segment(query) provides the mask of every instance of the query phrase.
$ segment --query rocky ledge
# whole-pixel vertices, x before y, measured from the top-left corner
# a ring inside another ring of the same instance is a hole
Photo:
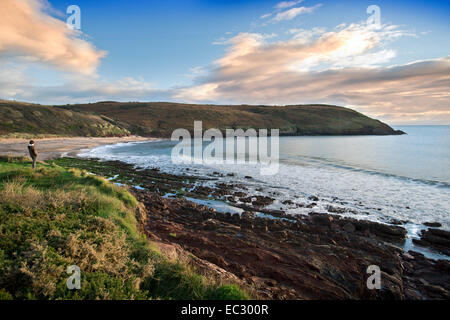
[[[312,212],[320,199],[314,195],[308,198],[312,203],[303,205],[312,211],[307,215],[290,216],[281,210],[271,210],[265,207],[273,202],[274,198],[249,194],[245,186],[222,183],[214,177],[220,174],[214,172],[210,178],[195,177],[195,170],[186,170],[190,175],[171,175],[155,169],[136,169],[131,165],[114,161],[99,162],[95,160],[60,159],[65,164],[105,176],[117,183],[140,186],[131,190],[141,202],[138,218],[142,230],[167,256],[186,261],[201,271],[222,281],[237,283],[253,294],[255,298],[270,299],[450,299],[450,260],[430,260],[416,251],[403,252],[406,231],[403,227],[341,217],[341,208],[329,207],[329,214]],[[424,224],[429,229],[422,232],[420,239],[413,240],[416,244],[449,254],[449,232],[437,229],[440,225],[434,221]],[[211,208],[188,201],[185,197],[200,199],[212,198],[226,202],[243,210],[243,214],[220,213]],[[379,266],[381,273],[381,289],[371,289],[367,288],[368,266]],[[213,183],[213,187],[205,186],[205,181]],[[176,199],[167,196],[176,195]]]
[[[404,228],[326,214],[315,213],[297,217],[287,216],[280,212],[273,212],[278,218],[260,218],[252,211],[246,211],[241,214],[220,213],[211,208],[178,198],[164,198],[156,193],[140,190],[133,190],[137,198],[145,205],[146,211],[140,220],[147,236],[165,250],[169,247],[186,257],[190,257],[191,263],[200,269],[215,273],[221,280],[237,282],[254,293],[255,297],[266,299],[450,299],[450,262],[446,260],[431,260],[416,252],[404,253],[400,246],[405,239],[406,232]],[[380,290],[367,288],[367,267],[377,265],[381,271],[381,286]],[[433,238],[442,234],[431,230],[427,241]]]
[[[443,230],[434,228],[430,228],[426,230],[422,230],[420,236],[422,237],[419,239],[413,239],[413,242],[421,246],[429,247],[433,249],[446,255],[450,256],[450,232]]]

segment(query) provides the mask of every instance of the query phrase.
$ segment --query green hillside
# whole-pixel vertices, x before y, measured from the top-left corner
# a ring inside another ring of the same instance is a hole
[[[114,124],[114,121],[103,116],[70,111],[48,106],[0,100],[0,136],[15,137],[24,137],[31,136],[35,137],[56,135],[61,136],[93,136],[97,137],[120,136],[130,135],[129,131]]]
[[[231,105],[197,105],[159,102],[153,103],[136,103],[101,102],[92,104],[70,105],[60,107],[69,110],[94,112],[98,114],[105,115],[118,121],[119,124],[135,134],[152,136],[169,137],[174,129],[183,128],[192,130],[194,120],[203,120],[203,129],[214,128],[222,129],[231,128],[279,128],[282,135],[343,135],[370,134],[379,135],[400,134],[386,124],[350,109],[336,106],[322,105],[269,106]]]
[[[131,134],[145,136],[170,137],[174,129],[181,128],[192,130],[194,121],[203,120],[203,129],[216,128],[223,130],[229,128],[280,129],[280,135],[385,135],[402,134],[402,131],[396,131],[386,124],[350,109],[336,106],[324,105],[259,106],[241,105],[200,105],[158,102],[144,103],[130,102],[126,103],[118,102],[101,102],[90,104],[85,104],[54,106],[46,106],[4,101],[0,103],[0,120],[5,124],[1,126],[0,135],[12,134],[18,132],[81,136],[119,136]]]

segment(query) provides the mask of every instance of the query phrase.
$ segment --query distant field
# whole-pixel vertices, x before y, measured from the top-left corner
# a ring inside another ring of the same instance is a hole
[[[198,105],[160,102],[144,103],[101,102],[90,104],[84,104],[57,106],[46,106],[14,102],[2,101],[0,105],[0,120],[3,124],[0,129],[0,135],[17,135],[22,133],[66,135],[71,136],[120,136],[133,134],[143,136],[170,137],[174,129],[185,128],[192,132],[194,121],[203,120],[203,129],[216,128],[223,130],[230,128],[280,129],[280,135],[389,135],[402,133],[394,130],[386,124],[350,109],[336,106],[324,105],[265,106],[233,105]]]

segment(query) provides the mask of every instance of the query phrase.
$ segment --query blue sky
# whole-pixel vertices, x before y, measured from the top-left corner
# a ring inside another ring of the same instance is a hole
[[[175,85],[183,85],[189,82],[190,78],[185,76],[193,67],[206,66],[224,54],[225,46],[213,45],[214,41],[223,37],[228,38],[241,32],[256,32],[284,34],[288,30],[293,28],[334,27],[344,22],[355,22],[366,20],[368,16],[366,10],[369,5],[376,4],[381,8],[381,21],[403,26],[406,30],[417,33],[419,38],[406,37],[391,45],[398,51],[398,57],[390,63],[405,63],[416,60],[429,59],[445,56],[450,53],[450,43],[448,33],[450,29],[450,1],[432,2],[412,1],[305,1],[300,5],[311,6],[321,3],[322,7],[313,14],[304,15],[287,22],[261,26],[260,16],[273,10],[278,1],[253,0],[247,1],[178,1],[170,0],[160,1],[130,0],[126,1],[108,0],[95,0],[61,1],[51,0],[52,6],[63,13],[70,4],[76,4],[81,8],[82,20],[82,31],[91,37],[97,48],[108,51],[107,56],[99,67],[99,74],[112,79],[119,79],[126,76],[141,77],[156,84],[160,88],[165,88]]]
[[[25,25],[17,25],[22,8],[15,6],[16,0],[5,0],[4,12],[10,12],[11,19],[0,23],[0,27],[11,28],[9,35],[0,33],[0,64],[5,66],[0,81],[5,87],[0,92],[0,98],[13,99],[44,103],[71,103],[103,100],[138,101],[162,100],[205,103],[256,103],[275,104],[308,103],[330,103],[348,106],[381,119],[397,123],[450,123],[449,79],[450,27],[450,1],[350,1],[288,0],[283,2],[260,0],[238,1],[217,1],[195,0],[187,1],[101,0],[51,1],[24,0],[33,10],[29,21],[49,21],[41,30],[27,27],[29,39],[9,36],[16,30],[23,30]],[[65,21],[67,7],[74,4],[81,8],[81,34],[67,34],[62,25],[52,20]],[[367,8],[370,4],[380,7],[382,28],[373,31],[366,31]],[[54,45],[61,40],[61,56],[54,55],[44,48]],[[329,91],[331,78],[337,83],[334,91]],[[328,42],[325,48],[318,48],[322,42]],[[383,101],[373,101],[383,95]],[[417,88],[417,81],[424,85]],[[67,55],[73,58],[67,63]]]

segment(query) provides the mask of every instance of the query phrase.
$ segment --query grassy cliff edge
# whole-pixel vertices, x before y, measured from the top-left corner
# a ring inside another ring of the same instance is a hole
[[[223,285],[196,273],[194,269],[181,262],[169,260],[156,250],[139,230],[136,218],[139,203],[126,189],[118,186],[101,177],[75,169],[68,169],[55,164],[39,166],[39,170],[33,171],[28,160],[17,158],[0,158],[0,299],[246,299],[248,295],[232,284]],[[68,290],[66,286],[68,275],[65,270],[71,265],[77,265],[81,270],[81,290]]]

